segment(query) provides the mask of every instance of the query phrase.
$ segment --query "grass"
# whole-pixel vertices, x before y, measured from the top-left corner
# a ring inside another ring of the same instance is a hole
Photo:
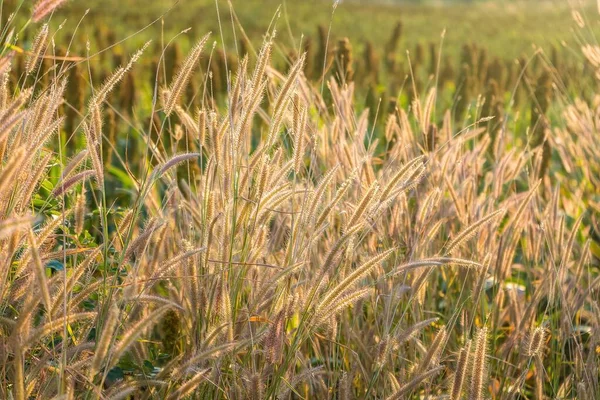
[[[169,55],[151,67],[154,47],[145,46],[130,56],[117,55],[119,68],[104,69],[111,53],[69,61],[54,57],[55,27],[29,21],[37,32],[28,48],[6,33],[1,38],[19,47],[5,46],[0,59],[0,370],[2,398],[110,399],[257,398],[498,399],[543,398],[590,399],[599,397],[598,370],[600,311],[598,304],[600,241],[598,235],[600,156],[597,144],[598,99],[588,94],[576,98],[562,85],[560,70],[540,61],[540,72],[527,78],[529,99],[518,104],[509,98],[484,112],[485,103],[469,98],[462,113],[442,100],[449,89],[430,84],[376,119],[357,99],[361,81],[345,81],[357,64],[345,64],[348,52],[322,81],[306,77],[307,54],[297,54],[282,68],[276,61],[281,36],[268,29],[256,54],[223,65],[227,79],[217,98],[210,36],[201,35],[175,66]],[[475,97],[498,84],[471,75]],[[591,46],[578,66],[593,71],[597,49]],[[590,75],[575,79],[572,88],[597,79]],[[10,51],[22,47],[31,49],[23,60]],[[580,39],[591,33],[580,27]]]
[[[352,43],[376,42],[387,41],[396,23],[402,20],[404,27],[404,38],[402,46],[412,50],[417,43],[439,43],[441,31],[446,30],[445,53],[457,57],[464,42],[475,42],[487,49],[491,55],[514,58],[530,53],[533,45],[542,47],[548,50],[551,45],[559,46],[563,40],[572,45],[574,38],[571,8],[564,2],[545,1],[532,3],[520,2],[455,3],[450,5],[386,5],[375,2],[356,4],[352,2],[343,2],[337,7],[332,21],[331,1],[302,1],[250,0],[232,2],[235,14],[256,46],[260,46],[263,35],[276,16],[276,9],[281,11],[277,48],[298,48],[302,36],[316,36],[316,26],[321,25],[328,26],[331,20],[333,37],[349,37]],[[170,36],[189,26],[196,36],[211,30],[217,38],[221,35],[214,1],[200,0],[180,2],[153,2],[141,11],[133,7],[123,7],[121,1],[107,0],[101,2],[74,3],[69,9],[75,15],[80,15],[88,7],[95,22],[109,25],[118,38],[122,38],[145,26],[152,20],[166,13],[164,20],[164,31]],[[233,46],[230,11],[226,2],[219,2],[224,34],[229,46]],[[162,26],[158,24],[150,29],[149,37],[159,38]],[[594,11],[590,3],[585,9],[588,14]],[[127,29],[117,22],[128,20]],[[137,40],[143,40],[143,35],[138,35]]]

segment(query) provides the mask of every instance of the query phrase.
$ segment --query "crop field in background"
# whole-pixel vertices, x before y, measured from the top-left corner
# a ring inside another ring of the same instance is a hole
[[[469,399],[600,399],[600,95],[600,4],[593,1],[276,1],[0,0],[0,399]]]
[[[404,29],[401,44],[411,50],[419,42],[426,46],[430,42],[439,43],[441,32],[446,28],[445,52],[453,56],[459,54],[462,45],[466,42],[475,42],[488,50],[491,55],[515,58],[524,53],[530,53],[533,45],[543,47],[558,46],[564,41],[572,45],[575,34],[571,17],[571,8],[567,1],[499,2],[467,3],[462,1],[437,4],[415,4],[389,5],[376,1],[354,2],[342,2],[331,19],[333,2],[314,0],[302,1],[250,0],[246,1],[232,0],[233,10],[243,28],[256,46],[260,45],[264,34],[278,11],[282,14],[277,23],[279,48],[295,48],[300,45],[301,36],[316,38],[318,25],[330,26],[333,38],[348,37],[362,52],[365,40],[381,44],[388,40],[397,22],[402,21]],[[109,24],[112,32],[120,39],[146,26],[155,19],[168,12],[164,17],[165,40],[184,29],[190,27],[191,32],[179,41],[184,43],[209,31],[213,32],[215,40],[221,35],[214,0],[197,0],[174,2],[151,2],[142,9],[135,6],[135,1],[93,0],[83,3],[75,3],[59,14],[62,18],[68,14],[80,15],[88,8],[95,25]],[[227,2],[221,2],[219,7],[224,37],[229,41],[228,45],[232,49],[232,36],[230,9]],[[133,41],[139,43],[148,38],[159,40],[163,24],[156,24],[149,28],[150,33],[137,35]],[[586,1],[584,9],[588,16],[595,11],[595,3]],[[85,33],[95,29],[93,25],[81,27]],[[595,21],[590,21],[591,27],[596,30],[599,24]],[[69,18],[72,25],[78,18]],[[56,18],[55,23],[62,22],[61,18]],[[118,23],[127,20],[127,24]]]

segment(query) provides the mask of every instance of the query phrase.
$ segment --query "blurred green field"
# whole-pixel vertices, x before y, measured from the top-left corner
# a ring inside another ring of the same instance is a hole
[[[489,2],[473,4],[464,2],[438,5],[388,5],[375,2],[341,2],[332,17],[332,1],[232,0],[235,15],[250,38],[257,44],[270,24],[275,20],[279,32],[277,45],[298,48],[302,36],[316,36],[317,25],[332,26],[332,37],[348,37],[352,43],[361,43],[367,40],[381,44],[389,38],[396,23],[402,21],[404,28],[402,45],[410,49],[417,43],[440,42],[440,34],[446,29],[445,54],[456,54],[465,41],[478,43],[493,55],[513,58],[532,51],[533,46],[550,47],[576,43],[572,29],[574,25],[568,2],[543,1],[529,2]],[[95,22],[86,28],[99,24],[109,24],[119,40],[130,35],[134,31],[146,27],[150,21],[164,16],[164,24],[157,23],[147,28],[144,33],[133,37],[130,42],[139,43],[164,31],[164,40],[168,41],[176,33],[187,27],[191,27],[190,37],[195,38],[207,31],[212,31],[217,39],[221,33],[217,20],[216,3],[219,7],[223,35],[230,44],[233,36],[230,8],[227,1],[194,0],[145,2],[144,7],[137,7],[134,1],[127,2],[116,0],[94,0],[86,2],[74,2],[67,7],[72,24],[78,12],[81,16],[87,7],[91,10],[87,19]],[[594,9],[591,3],[582,14],[593,13]],[[279,15],[273,12],[279,8]],[[238,28],[235,34],[240,35]]]

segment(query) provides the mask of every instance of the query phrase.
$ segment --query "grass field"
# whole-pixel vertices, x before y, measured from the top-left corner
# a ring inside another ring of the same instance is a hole
[[[445,49],[449,54],[457,55],[464,42],[477,42],[489,50],[491,54],[514,58],[519,57],[523,52],[530,53],[533,45],[547,48],[551,45],[559,46],[563,41],[573,45],[574,37],[571,9],[567,2],[546,1],[526,2],[490,2],[471,4],[462,2],[443,5],[382,5],[375,1],[361,3],[343,2],[337,8],[332,19],[332,2],[315,0],[301,1],[252,0],[232,2],[236,15],[244,29],[256,45],[260,45],[263,36],[279,9],[281,14],[278,23],[278,46],[285,48],[299,48],[301,36],[316,36],[317,25],[331,26],[332,37],[349,37],[352,42],[386,42],[398,20],[404,24],[404,45],[411,51],[416,43],[439,43],[441,31],[446,30]],[[69,18],[80,16],[86,8],[91,8],[90,19],[111,25],[119,38],[127,36],[164,14],[164,30],[172,35],[188,27],[193,28],[188,36],[195,37],[211,30],[217,39],[220,34],[215,3],[209,0],[199,0],[175,2],[152,2],[142,10],[131,7],[121,7],[122,1],[113,0],[93,1],[82,4],[73,4],[69,9]],[[224,35],[231,45],[232,32],[230,11],[227,2],[219,2]],[[157,24],[150,29],[150,36],[158,40],[162,28],[162,24]],[[594,4],[588,2],[584,15],[594,13]],[[127,25],[112,22],[127,21]],[[146,36],[140,35],[138,42]]]
[[[599,48],[595,35],[600,17],[594,3],[566,5],[562,2],[465,2],[405,5],[342,1],[334,11],[330,2],[253,0],[228,2],[182,1],[166,14],[168,2],[45,0],[30,2],[0,0],[0,265],[0,399],[40,399],[572,399],[600,399],[600,146]]]

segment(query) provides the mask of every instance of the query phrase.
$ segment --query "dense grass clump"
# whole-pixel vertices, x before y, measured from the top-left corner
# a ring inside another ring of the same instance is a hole
[[[454,109],[441,110],[439,86],[413,87],[407,107],[394,102],[383,115],[357,104],[353,46],[341,39],[334,52],[321,55],[336,73],[317,83],[305,71],[312,62],[308,51],[294,54],[285,70],[271,66],[278,37],[269,29],[256,57],[245,55],[229,62],[225,51],[216,68],[212,62],[218,57],[210,35],[200,36],[185,56],[169,44],[151,69],[143,70],[153,48],[149,43],[130,56],[119,56],[119,65],[93,86],[92,58],[56,53],[51,26],[40,22],[23,67],[13,67],[18,46],[10,20],[3,31],[0,70],[0,398],[112,399],[417,398],[483,399],[562,398],[594,399],[600,396],[598,377],[600,311],[598,293],[600,151],[598,145],[599,98],[566,100],[553,116],[549,107],[565,97],[555,68],[540,69],[529,114],[515,117],[515,101],[500,101],[500,73],[490,80],[474,78],[486,56],[465,46],[460,93],[479,93],[477,105],[457,98]],[[141,72],[151,76],[152,96],[136,93],[135,83]],[[598,68],[598,46],[585,46],[584,55]],[[211,88],[220,73],[223,99],[216,99]],[[52,7],[43,20],[62,2],[40,0],[35,8]],[[365,51],[365,59],[375,66],[373,51]],[[393,37],[386,48],[392,53],[397,45]],[[393,69],[393,56],[381,61]]]

